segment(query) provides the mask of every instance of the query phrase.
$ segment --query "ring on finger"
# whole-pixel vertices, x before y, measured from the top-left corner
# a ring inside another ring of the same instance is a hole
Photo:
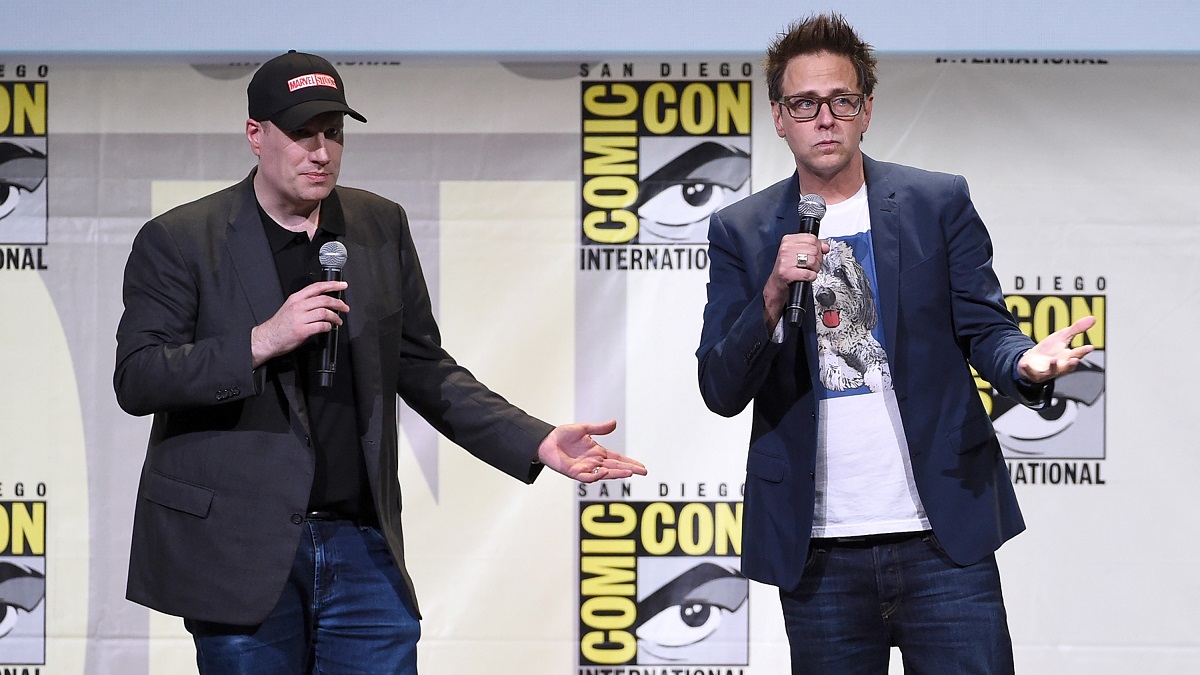
[[[799,253],[796,257],[796,268],[807,268],[809,259],[808,254],[804,253]]]

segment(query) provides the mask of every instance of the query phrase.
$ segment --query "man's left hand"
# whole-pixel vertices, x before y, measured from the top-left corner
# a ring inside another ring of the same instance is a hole
[[[614,451],[605,448],[593,439],[593,435],[602,435],[610,433],[616,428],[616,420],[600,424],[577,423],[558,426],[540,443],[538,450],[538,459],[544,465],[572,479],[587,483],[603,479],[616,479],[629,477],[634,474],[646,475],[647,471],[643,464]]]
[[[1087,316],[1076,321],[1070,326],[1053,333],[1023,354],[1018,363],[1018,371],[1021,378],[1031,383],[1037,384],[1074,371],[1082,358],[1095,349],[1091,344],[1071,349],[1070,344],[1075,337],[1091,328],[1095,323],[1095,317]]]

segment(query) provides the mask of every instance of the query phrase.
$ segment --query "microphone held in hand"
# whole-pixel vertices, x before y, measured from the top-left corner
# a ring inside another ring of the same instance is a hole
[[[820,222],[826,211],[826,203],[820,195],[815,194],[801,195],[798,210],[800,221],[799,233],[818,235]],[[791,294],[789,303],[785,310],[785,315],[789,324],[793,326],[799,326],[806,301],[810,296],[810,281],[796,281],[791,283],[790,288]]]
[[[332,387],[334,373],[336,373],[339,326],[333,323],[330,331],[324,333],[319,336],[319,349],[320,353],[318,371],[321,387]],[[319,251],[319,260],[322,270],[322,281],[342,281],[342,271],[347,259],[347,250],[341,242],[331,241],[322,245]],[[336,292],[334,296],[341,300],[342,292]]]

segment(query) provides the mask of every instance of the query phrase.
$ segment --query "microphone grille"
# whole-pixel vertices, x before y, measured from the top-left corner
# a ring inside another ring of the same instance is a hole
[[[319,261],[321,266],[327,268],[341,269],[345,265],[348,255],[347,250],[341,242],[337,241],[331,241],[322,245],[319,251]]]
[[[823,198],[817,194],[801,195],[798,210],[800,217],[812,217],[818,219],[822,218],[826,212],[826,204]]]

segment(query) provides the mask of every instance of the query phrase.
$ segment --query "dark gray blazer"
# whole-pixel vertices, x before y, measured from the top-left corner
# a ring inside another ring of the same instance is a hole
[[[894,387],[910,452],[915,484],[933,529],[948,555],[959,564],[975,563],[1025,528],[999,445],[970,370],[970,364],[1005,395],[1032,406],[1050,396],[1050,386],[1025,390],[1017,383],[1016,362],[1034,342],[1020,332],[1008,310],[992,267],[990,238],[972,204],[964,178],[865,159],[865,174],[878,281],[877,295]],[[749,578],[791,590],[799,583],[806,562],[814,510],[818,416],[816,335],[811,311],[799,336],[792,330],[783,343],[772,343],[764,321],[762,292],[784,235],[799,231],[797,176],[793,176],[712,215],[710,226],[710,281],[698,356],[700,390],[710,410],[732,417],[754,401],[744,504],[742,570]]]
[[[245,625],[261,623],[277,603],[296,552],[315,468],[307,414],[295,373],[278,358],[255,370],[251,366],[250,330],[270,318],[285,301],[252,191],[253,173],[239,184],[173,210],[147,223],[136,237],[126,268],[123,291],[125,309],[118,328],[114,385],[120,407],[133,415],[155,415],[135,509],[127,598],[160,611],[193,619]],[[536,447],[553,427],[528,415],[482,385],[443,350],[405,212],[398,204],[364,191],[338,187],[321,207],[342,209],[347,230],[346,302],[351,308],[344,325],[351,349],[360,442],[381,527],[411,595],[413,586],[405,568],[398,466],[397,394],[449,439],[501,470],[528,483],[537,476]]]

